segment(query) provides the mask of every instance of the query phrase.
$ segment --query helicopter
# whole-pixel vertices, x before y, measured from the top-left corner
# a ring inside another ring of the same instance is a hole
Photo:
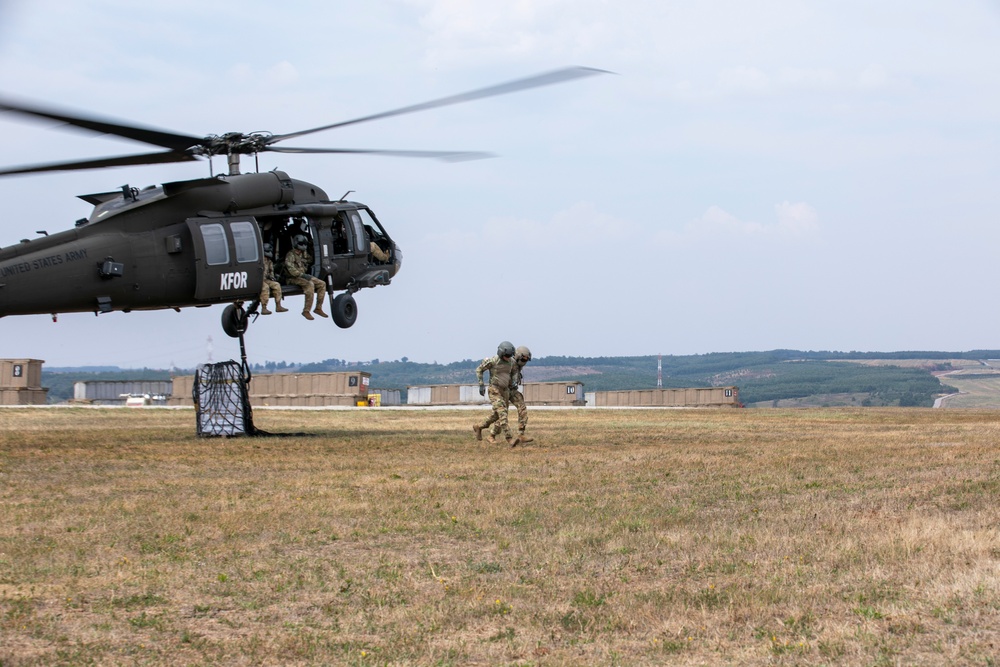
[[[285,297],[304,293],[282,274],[282,259],[293,246],[304,246],[312,260],[310,274],[326,284],[333,323],[342,328],[353,326],[359,313],[354,295],[362,289],[388,286],[401,269],[403,253],[369,206],[343,197],[333,201],[321,187],[295,178],[281,170],[259,172],[260,152],[298,153],[365,154],[460,161],[491,156],[483,152],[288,147],[279,142],[327,130],[573,80],[606,72],[588,67],[569,67],[375,114],[285,134],[232,132],[198,137],[0,98],[0,111],[46,120],[96,133],[114,135],[166,149],[156,152],[0,169],[0,177],[49,172],[208,160],[210,176],[140,188],[124,185],[115,190],[78,196],[94,208],[88,217],[77,220],[73,228],[0,247],[0,316],[67,313],[82,312],[106,313],[208,306],[225,303],[221,326],[228,336],[241,338],[259,309],[265,269],[265,250],[273,254],[275,275]],[[212,172],[212,157],[226,156],[228,173],[216,175]],[[253,155],[258,169],[241,174],[241,156]]]

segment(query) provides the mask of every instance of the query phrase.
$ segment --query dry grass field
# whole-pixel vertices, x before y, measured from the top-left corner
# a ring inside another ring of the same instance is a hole
[[[342,665],[814,665],[992,665],[1000,658],[1000,413],[982,410],[865,409],[791,410],[534,410],[530,427],[537,442],[514,449],[473,442],[470,424],[486,410],[255,411],[255,423],[269,432],[305,432],[309,436],[197,439],[192,410],[4,409],[0,411],[0,665]]]

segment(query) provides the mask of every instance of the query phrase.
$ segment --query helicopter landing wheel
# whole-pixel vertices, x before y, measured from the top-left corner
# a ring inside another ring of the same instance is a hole
[[[332,301],[332,318],[336,325],[341,328],[349,328],[355,323],[358,314],[356,302],[352,294],[346,292],[337,295]]]
[[[233,338],[239,338],[246,332],[248,324],[248,317],[247,313],[242,307],[234,304],[227,305],[222,314],[222,328],[227,335]]]

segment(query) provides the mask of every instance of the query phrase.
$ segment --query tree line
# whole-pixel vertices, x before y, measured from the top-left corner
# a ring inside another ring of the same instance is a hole
[[[1000,350],[979,350],[967,352],[918,351],[906,352],[847,352],[776,350],[759,352],[739,352],[662,356],[662,383],[664,388],[719,386],[737,386],[744,404],[757,404],[835,394],[853,394],[861,405],[931,406],[936,395],[955,391],[939,382],[931,371],[950,369],[949,359],[999,359]],[[253,373],[286,372],[298,373],[360,371],[371,373],[373,389],[395,389],[404,392],[408,386],[435,384],[473,384],[479,359],[467,359],[444,364],[414,362],[405,357],[398,360],[351,361],[333,358],[305,364],[270,361],[250,366]],[[584,357],[552,356],[535,358],[526,368],[525,381],[553,381],[582,382],[586,392],[656,388],[658,355],[623,357]],[[73,383],[84,380],[167,380],[172,371],[155,369],[83,371],[71,369],[42,369],[43,385],[49,388],[49,402],[61,402],[73,397]],[[919,368],[890,365],[866,365],[846,362],[850,360],[916,360],[928,361]],[[193,374],[194,369],[173,372],[173,374]]]

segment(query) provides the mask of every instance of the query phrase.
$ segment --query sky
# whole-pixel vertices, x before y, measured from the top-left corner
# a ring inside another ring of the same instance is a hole
[[[380,359],[446,363],[489,356],[502,339],[530,347],[535,356],[620,356],[788,349],[853,351],[1000,349],[995,293],[1000,232],[1000,1],[716,0],[695,3],[671,0],[438,0],[302,1],[282,5],[261,1],[0,0],[0,95],[198,136],[232,131],[289,133],[570,66],[596,67],[611,73],[539,89],[313,134],[298,146],[489,151],[497,158],[459,163],[370,156],[266,154],[259,164],[367,203],[404,252],[403,267],[390,286],[357,292],[358,322],[347,330],[291,312],[252,322],[245,342],[250,363]],[[171,311],[0,318],[0,358],[42,358],[48,366],[116,365],[125,368],[182,368],[240,357],[239,345],[220,328],[221,306]],[[65,229],[91,211],[76,195],[205,177],[207,162],[0,178],[0,246]],[[58,128],[0,112],[1,166],[148,152],[145,144]]]

